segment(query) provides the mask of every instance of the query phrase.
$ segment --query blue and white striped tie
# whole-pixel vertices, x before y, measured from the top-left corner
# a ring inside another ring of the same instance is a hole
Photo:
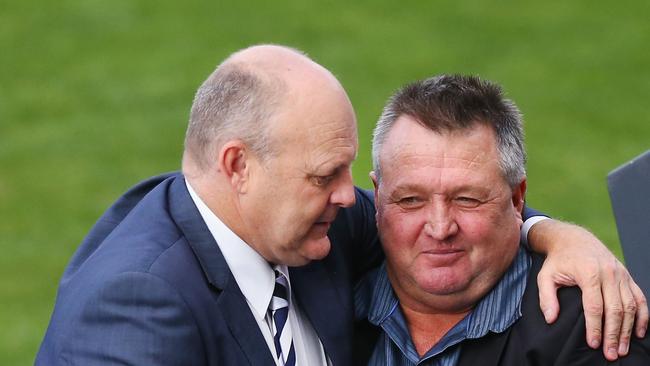
[[[292,337],[290,324],[287,325],[290,295],[287,280],[283,274],[275,269],[275,286],[272,298],[269,306],[269,310],[271,314],[273,324],[272,328],[276,353],[281,365],[288,366],[295,366],[296,360]]]

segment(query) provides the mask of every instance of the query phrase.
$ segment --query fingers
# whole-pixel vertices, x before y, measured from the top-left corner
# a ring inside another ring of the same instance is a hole
[[[647,300],[642,291],[639,287],[634,281],[630,280],[630,285],[633,296],[637,306],[636,323],[635,329],[636,329],[635,333],[638,338],[644,338],[648,327],[649,315]]]
[[[586,340],[589,346],[595,349],[600,346],[603,332],[602,325],[603,307],[603,294],[601,290],[600,282],[597,273],[594,274],[584,279],[584,283],[580,285],[582,292],[582,297],[586,326]]]
[[[546,272],[542,269],[538,274],[537,280],[539,289],[540,307],[545,319],[548,324],[552,324],[557,319],[560,309],[557,297],[557,289],[558,287],[552,279],[552,277],[545,274]]]
[[[593,348],[597,348],[602,337],[603,352],[607,360],[614,361],[620,356],[628,355],[632,332],[636,329],[637,336],[643,337],[647,329],[649,316],[646,299],[639,287],[634,282],[622,264],[616,260],[612,262],[601,262],[600,273],[595,272],[588,277],[579,280],[583,295],[583,303],[587,332],[587,342]],[[604,310],[604,330],[603,327],[603,308]],[[637,324],[635,328],[635,319]]]
[[[605,317],[604,324],[603,351],[606,358],[611,361],[616,360],[618,356],[619,337],[624,316],[623,311],[623,303],[620,291],[620,277],[616,263],[608,262],[603,262],[602,269],[602,289],[604,301]]]
[[[627,355],[629,349],[630,341],[634,325],[635,316],[637,312],[637,305],[628,281],[621,281],[620,286],[620,292],[622,304],[623,318],[620,330],[618,353],[619,356],[623,356]]]

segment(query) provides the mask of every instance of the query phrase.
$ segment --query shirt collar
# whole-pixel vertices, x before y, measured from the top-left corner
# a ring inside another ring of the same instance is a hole
[[[503,332],[522,316],[521,305],[524,292],[526,288],[527,278],[531,264],[531,260],[530,256],[524,248],[520,247],[516,256],[513,262],[496,286],[487,294],[471,312],[468,316],[469,320],[467,327],[467,338],[481,338],[489,332],[499,333]]]
[[[243,295],[254,310],[255,316],[262,319],[266,316],[275,285],[275,275],[273,269],[266,260],[219,219],[207,206],[193,189],[187,180],[185,180],[190,195],[224,257]],[[287,265],[279,265],[274,267],[284,274],[290,287]]]
[[[392,289],[386,270],[386,264],[385,260],[378,270],[375,285],[373,290],[368,313],[368,319],[372,324],[379,325],[394,313],[399,304],[398,300]]]

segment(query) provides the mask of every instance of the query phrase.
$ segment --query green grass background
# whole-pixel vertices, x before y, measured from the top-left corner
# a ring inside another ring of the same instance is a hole
[[[184,131],[194,91],[220,60],[240,47],[263,42],[287,44],[303,49],[338,76],[355,104],[360,128],[360,153],[354,168],[356,183],[369,188],[370,131],[387,96],[403,83],[435,74],[456,72],[474,74],[500,82],[525,113],[529,162],[529,203],[538,209],[588,227],[620,255],[616,230],[608,199],[605,178],[607,172],[650,147],[650,29],[648,1],[550,1],[544,2],[498,1],[209,1],[98,0],[20,1],[0,0],[0,329],[0,365],[20,365],[32,363],[52,310],[58,280],[71,254],[94,221],[121,192],[144,177],[178,168]]]

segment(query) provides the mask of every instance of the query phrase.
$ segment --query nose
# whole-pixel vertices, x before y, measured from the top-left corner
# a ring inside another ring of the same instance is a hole
[[[453,216],[451,211],[444,202],[433,202],[427,216],[427,221],[425,224],[425,233],[435,240],[444,241],[458,233],[459,228],[457,223]]]
[[[351,171],[352,170],[348,169],[339,177],[336,182],[336,186],[330,197],[330,201],[331,203],[340,207],[352,207],[355,203],[355,195]]]

